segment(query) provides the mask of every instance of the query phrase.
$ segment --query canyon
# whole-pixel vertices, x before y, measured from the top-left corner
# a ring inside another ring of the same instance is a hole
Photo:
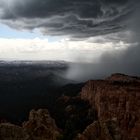
[[[140,128],[140,79],[137,77],[131,77],[126,75],[120,74],[113,74],[112,76],[104,80],[90,81],[88,81],[86,85],[83,88],[80,95],[81,95],[81,99],[86,100],[87,100],[93,109],[94,107],[97,111],[98,121],[87,127],[86,129],[80,137],[86,137],[87,133],[91,128],[96,135],[95,134],[93,138],[90,139],[97,139],[114,140],[112,139],[119,140],[133,140],[140,139],[140,132],[139,134]],[[85,138],[80,138],[80,139],[84,139]],[[97,134],[96,132],[98,132],[98,136]],[[102,135],[103,133],[103,137],[102,139]],[[91,132],[89,135],[92,134]]]
[[[62,89],[57,92],[61,92],[56,96],[52,107],[47,109],[42,109],[34,110],[30,111],[28,120],[19,125],[15,125],[8,122],[2,122],[0,125],[0,139],[5,140],[58,140],[56,139],[63,140],[139,140],[140,138],[140,89],[140,78],[117,73],[103,80],[90,80],[80,85],[76,86],[75,84],[66,86]],[[73,89],[75,91],[71,94],[70,94]],[[76,88],[78,87],[78,90],[75,90]]]

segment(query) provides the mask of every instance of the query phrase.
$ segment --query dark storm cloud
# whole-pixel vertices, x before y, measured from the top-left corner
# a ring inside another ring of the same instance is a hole
[[[91,79],[95,79],[95,78],[99,79],[100,78],[104,78],[108,76],[113,73],[122,73],[130,75],[140,76],[140,54],[139,56],[140,50],[140,45],[135,45],[130,47],[126,50],[119,51],[115,52],[114,51],[110,52],[107,52],[103,54],[99,62],[95,63],[94,62],[92,63],[72,63],[69,70],[66,74],[66,77],[71,79],[74,80],[81,81],[85,81]]]
[[[100,35],[102,40],[96,40],[102,44],[110,39],[112,43],[121,41],[123,42],[127,42],[131,45],[125,50],[118,51],[113,51],[110,53],[107,52],[103,54],[99,62],[96,65],[94,62],[91,64],[78,64],[69,68],[68,75],[71,77],[83,80],[89,78],[107,75],[114,72],[120,72],[135,75],[140,75],[140,32],[139,27],[140,23],[139,16],[140,10],[139,6],[140,0],[6,0],[0,0],[0,22],[4,23],[13,28],[18,29],[29,29],[27,30],[39,29],[43,34],[48,35],[67,35],[76,40],[83,39],[87,40],[88,38],[91,43],[90,37]],[[123,31],[130,31],[130,36],[123,35]],[[113,36],[109,33],[117,33]],[[137,41],[138,45],[132,45]],[[108,34],[110,36],[102,36]]]
[[[11,27],[18,29],[33,29],[37,28],[41,30],[44,34],[57,35],[68,35],[79,38],[83,37],[87,37],[114,32],[124,29],[126,27],[127,17],[133,10],[133,5],[130,0],[69,0],[71,1],[65,0],[40,0],[42,1],[36,0],[7,0],[9,1],[0,0],[0,14],[1,22],[5,23]]]
[[[130,46],[124,49],[120,49],[119,51],[115,50],[111,51],[106,50],[106,52],[102,54],[101,58],[100,59],[97,63],[91,62],[93,63],[79,63],[75,65],[75,64],[70,65],[70,68],[67,74],[67,77],[72,79],[81,81],[86,80],[98,78],[102,78],[107,76],[113,73],[122,73],[130,75],[140,76],[140,27],[139,29],[140,21],[139,15],[140,11],[140,5],[138,5],[136,10],[133,14],[131,18],[131,22],[129,25],[129,31],[131,32],[121,33],[117,33],[117,35],[111,34],[112,35],[107,35],[104,41],[111,40],[117,42],[118,42],[121,40],[128,42],[129,45]],[[99,41],[100,42],[103,40]]]

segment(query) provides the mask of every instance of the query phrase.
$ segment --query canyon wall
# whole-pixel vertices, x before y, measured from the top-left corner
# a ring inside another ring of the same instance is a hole
[[[137,77],[132,77],[121,74],[113,74],[112,76],[104,80],[98,80],[88,81],[86,85],[83,88],[80,94],[81,95],[81,99],[84,100],[88,101],[92,108],[95,108],[97,111],[98,119],[98,123],[100,127],[100,135],[105,132],[102,131],[103,126],[105,126],[107,131],[109,132],[112,139],[121,140],[139,140],[140,138],[140,79]],[[83,132],[83,136],[85,137],[85,132]],[[110,139],[105,137],[102,139]],[[95,125],[92,126],[95,127]],[[82,140],[82,135],[81,138]]]
[[[64,140],[117,140],[140,140],[140,78],[136,77],[129,76],[121,74],[114,74],[104,80],[91,80],[85,83],[85,84],[82,88],[80,94],[76,89],[73,95],[70,94],[71,88],[75,89],[75,86],[70,85],[70,89],[67,87],[56,99],[56,100],[52,109],[55,108],[53,116],[56,120],[52,119],[47,109],[31,110],[29,114],[29,120],[25,122],[20,126],[9,123],[5,121],[1,121],[0,126],[0,140],[55,140],[59,139]],[[51,109],[50,111],[52,114],[53,112]],[[58,124],[59,128],[55,125]]]
[[[56,140],[60,135],[60,131],[57,127],[55,123],[54,119],[52,119],[47,109],[40,109],[36,111],[34,110],[30,111],[29,115],[29,119],[26,123],[25,121],[22,126],[19,126],[8,123],[1,123],[0,126],[0,140]]]

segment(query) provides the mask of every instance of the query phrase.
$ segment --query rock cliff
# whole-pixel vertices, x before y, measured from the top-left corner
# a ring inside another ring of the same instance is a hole
[[[8,123],[5,120],[1,119],[0,128],[0,140],[55,140],[59,139],[64,140],[123,140],[140,140],[140,77],[134,77],[117,73],[119,74],[114,74],[104,80],[89,80],[82,88],[80,93],[78,85],[78,90],[73,90],[73,94],[71,95],[72,88],[75,89],[73,85],[65,87],[61,95],[61,92],[54,101],[54,105],[50,108],[51,115],[55,118],[55,122],[51,117],[47,109],[32,110],[29,114],[29,121],[24,122],[22,126],[19,126]]]
[[[84,100],[88,101],[92,108],[94,108],[97,110],[98,120],[98,127],[96,124],[97,129],[100,126],[100,133],[98,135],[98,139],[100,140],[104,139],[121,140],[139,140],[140,138],[140,85],[140,79],[137,77],[131,77],[126,75],[118,74],[113,74],[113,75],[105,80],[98,80],[88,81],[86,85],[83,88],[80,95],[81,95],[81,99]],[[95,128],[95,124],[90,124],[86,129],[80,136],[82,140],[82,138],[87,137],[87,132],[88,132],[93,129],[96,135],[97,135],[97,130]],[[88,133],[90,138],[86,138],[89,140],[93,140],[95,139],[91,134],[93,133]],[[106,135],[102,138],[100,138],[100,137],[103,132]],[[108,134],[106,133],[108,130]],[[102,128],[107,128],[105,129]]]
[[[23,123],[23,126],[18,126],[8,123],[1,123],[0,126],[0,139],[3,140],[55,140],[60,136],[59,129],[56,127],[55,122],[50,116],[48,110],[46,109],[40,109],[36,111],[34,110],[33,110],[30,112],[29,119],[28,121]]]

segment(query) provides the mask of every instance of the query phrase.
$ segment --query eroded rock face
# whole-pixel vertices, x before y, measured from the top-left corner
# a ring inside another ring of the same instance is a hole
[[[30,112],[29,119],[27,122],[24,122],[22,127],[17,126],[9,123],[4,123],[0,124],[0,140],[56,140],[59,136],[60,134],[58,129],[56,125],[54,120],[51,118],[47,109],[40,109],[36,111],[34,110],[33,110]]]
[[[139,78],[137,77],[131,77],[123,75],[117,74],[111,77],[107,78],[107,80],[88,81],[84,88],[82,90],[81,95],[81,99],[89,101],[91,107],[96,108],[98,116],[98,118],[100,126],[101,126],[107,122],[105,121],[109,121],[116,120],[114,121],[118,124],[116,128],[121,130],[118,133],[120,132],[120,135],[115,134],[111,133],[111,131],[112,127],[108,127],[109,132],[110,130],[110,135],[112,139],[119,140],[120,138],[124,140],[134,139],[140,139],[140,89],[140,85]]]
[[[53,115],[56,120],[57,124],[62,130],[59,130],[56,125],[54,119],[52,119],[47,109],[32,110],[29,114],[29,119],[26,123],[25,121],[22,126],[13,125],[9,123],[5,123],[1,120],[0,127],[0,140],[57,140],[57,138],[64,140],[68,139],[70,140],[74,139],[79,140],[139,140],[140,138],[140,78],[136,77],[133,77],[121,74],[113,74],[112,76],[107,78],[104,80],[96,80],[88,81],[82,89],[80,94],[74,94],[74,96],[63,95],[56,99],[56,104],[54,104],[54,113]],[[63,133],[60,136],[60,131]]]
[[[106,78],[106,80],[114,81],[127,82],[140,82],[140,78],[135,76],[129,76],[124,74],[116,73],[117,74],[112,74],[111,76]]]
[[[9,123],[1,123],[0,126],[0,140],[24,140],[29,138],[29,137],[25,131],[24,132],[23,128]]]
[[[87,127],[82,134],[79,134],[76,139],[77,140],[122,140],[121,130],[120,129],[118,124],[116,120],[111,120],[103,122],[96,121],[88,126]]]
[[[59,136],[59,132],[54,120],[54,119],[51,118],[49,113],[47,109],[40,109],[36,111],[34,110],[32,110],[29,115],[29,121],[28,121],[24,123],[23,122],[23,127],[25,131],[29,135],[35,140],[57,140],[55,139]]]
[[[90,139],[94,140],[98,140],[96,139],[99,138],[100,132],[101,131],[100,127],[99,122],[98,123],[97,121],[93,123],[88,126],[87,127],[82,134],[78,134],[77,138],[75,139],[78,140],[92,140]]]

